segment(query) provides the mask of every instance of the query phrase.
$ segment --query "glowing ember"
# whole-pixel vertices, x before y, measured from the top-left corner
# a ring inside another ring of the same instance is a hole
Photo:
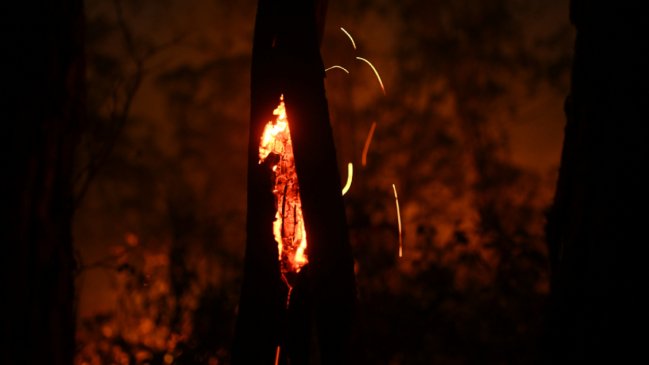
[[[368,64],[372,69],[376,76],[384,95],[386,94],[384,86],[380,76],[377,70],[371,62],[364,58],[360,57],[356,57],[357,60],[360,60]]]
[[[275,121],[269,121],[266,125],[260,141],[259,150],[260,164],[273,154],[277,159],[271,159],[274,182],[273,192],[275,197],[276,213],[273,225],[273,233],[278,246],[279,257],[282,274],[293,272],[297,273],[308,262],[306,254],[307,241],[302,210],[297,176],[288,121],[282,94],[278,107],[272,112],[276,117]]]
[[[402,257],[403,242],[402,237],[402,228],[398,198],[397,192],[395,184],[392,184],[394,195],[396,207],[398,221],[399,243],[399,257]]]
[[[367,159],[367,155],[372,138],[376,127],[376,122],[373,122],[365,142],[362,154],[362,160],[361,158],[362,166],[366,166]]]
[[[353,165],[350,161],[350,163],[348,163],[348,176],[347,181],[345,185],[342,190],[342,195],[344,196],[347,192],[351,186],[352,182],[353,174]]]
[[[274,364],[277,365],[279,364],[280,353],[281,349],[279,345],[278,345],[276,349],[275,362]]]
[[[330,67],[329,67],[325,69],[325,72],[329,71],[333,69],[339,69],[349,74],[349,71],[343,67],[339,65],[335,65]]]
[[[354,49],[355,51],[356,49],[356,45],[354,39],[352,37],[344,28],[340,27],[340,28],[347,36],[350,40]]]

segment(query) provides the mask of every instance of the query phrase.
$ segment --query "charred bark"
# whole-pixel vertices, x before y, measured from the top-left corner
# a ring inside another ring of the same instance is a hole
[[[9,99],[5,126],[9,131],[3,153],[3,175],[10,187],[3,205],[7,226],[3,226],[2,242],[4,246],[2,269],[4,278],[2,337],[6,349],[0,350],[0,364],[43,364],[66,365],[73,363],[75,322],[73,273],[75,268],[71,230],[73,207],[72,171],[75,148],[84,114],[83,2],[78,0],[59,2],[14,3],[13,18],[9,20],[8,42],[5,47],[10,53],[6,60],[5,69],[11,75],[5,87]]]
[[[276,347],[279,343],[280,316],[284,305],[285,292],[283,292],[276,244],[273,237],[272,224],[274,217],[274,197],[272,193],[270,170],[265,166],[259,165],[258,144],[262,134],[265,121],[271,116],[280,92],[274,77],[274,67],[272,45],[274,37],[273,29],[274,15],[271,1],[260,0],[258,4],[253,44],[251,72],[251,95],[250,126],[248,147],[246,244],[243,280],[238,310],[232,354],[234,364],[273,364]]]
[[[644,35],[647,30],[639,8],[626,2],[592,2],[573,0],[571,4],[571,19],[577,30],[573,68],[571,93],[566,102],[567,121],[561,166],[554,205],[548,220],[548,236],[552,266],[552,294],[553,304],[550,327],[550,363],[630,363],[642,347],[634,329],[644,308],[639,303],[646,290],[641,269],[647,261],[638,251],[638,244],[643,245],[646,240],[645,228],[649,222],[646,206],[649,181],[646,172],[649,162],[647,148],[649,115],[647,107],[649,78],[648,63],[649,46]]]
[[[233,359],[236,364],[272,364],[277,345],[287,344],[292,365],[316,361],[323,364],[347,364],[352,315],[355,301],[355,282],[338,170],[324,87],[324,69],[319,50],[326,8],[322,2],[290,0],[278,1],[259,0],[253,49],[251,92],[251,121],[249,145],[247,238],[245,267]],[[281,280],[277,246],[272,233],[274,208],[268,167],[259,164],[258,147],[265,123],[269,120],[281,94],[284,95],[290,127],[308,242],[309,264],[300,272],[291,302],[296,302],[286,311],[286,287]],[[303,340],[310,337],[312,329],[316,336],[315,346],[305,349],[311,342]]]
[[[324,87],[324,67],[320,56],[318,31],[312,5],[300,0],[290,1],[289,7],[297,12],[283,12],[285,19],[281,22],[283,26],[278,35],[277,44],[284,81],[283,85],[288,117],[292,122],[291,135],[293,142],[306,228],[309,239],[308,253],[310,258],[309,276],[318,349],[322,364],[343,364],[348,362],[348,344],[355,294],[355,286],[352,257],[348,234],[333,136],[329,121],[328,107]]]

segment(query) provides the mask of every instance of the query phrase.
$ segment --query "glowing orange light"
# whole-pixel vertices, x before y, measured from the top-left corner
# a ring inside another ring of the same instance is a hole
[[[366,159],[369,148],[376,126],[376,122],[373,122],[365,142],[362,154],[362,158],[361,163],[362,161],[362,166],[366,166],[367,159],[366,161]]]
[[[375,74],[382,90],[385,96],[385,94],[386,94],[384,86],[380,76],[377,70],[371,62],[364,58],[360,57],[356,57],[356,59],[363,61],[369,65],[371,67]]]
[[[399,205],[397,192],[395,184],[392,184],[395,200],[398,221],[399,243],[399,257],[402,257],[403,246],[402,233],[402,226],[400,214],[400,210]]]
[[[342,190],[342,195],[344,196],[348,191],[351,186],[352,182],[353,174],[353,165],[350,161],[350,163],[348,163],[348,175],[346,183]]]
[[[352,37],[344,28],[340,27],[340,28],[347,36],[350,40],[354,49],[355,51],[356,49],[356,45],[354,39]]]
[[[274,364],[277,365],[279,364],[280,352],[280,346],[278,345],[276,349],[276,353],[275,360]]]
[[[299,192],[299,187],[293,152],[289,126],[282,94],[278,107],[272,112],[276,119],[267,123],[262,134],[259,147],[260,164],[266,160],[271,153],[278,157],[271,167],[273,174],[274,182],[273,193],[275,197],[276,214],[273,224],[273,233],[278,246],[280,266],[283,275],[289,272],[298,272],[308,261],[306,253],[307,240]]]
[[[174,359],[172,355],[167,353],[167,354],[164,355],[163,359],[165,364],[172,364]]]
[[[131,232],[127,232],[125,235],[125,240],[128,246],[134,247],[138,245],[139,243],[139,239],[137,235]]]

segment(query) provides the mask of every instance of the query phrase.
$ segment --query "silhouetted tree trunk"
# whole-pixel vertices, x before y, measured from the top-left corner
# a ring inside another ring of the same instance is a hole
[[[640,297],[648,293],[644,270],[648,260],[642,253],[647,243],[646,228],[649,222],[647,195],[649,180],[646,175],[649,165],[648,136],[649,43],[646,38],[648,24],[639,6],[627,1],[596,2],[573,0],[571,4],[571,19],[577,30],[572,78],[571,94],[566,101],[567,124],[560,172],[554,206],[549,217],[548,236],[552,266],[552,294],[553,304],[550,327],[550,364],[627,363],[644,347],[636,333],[645,329],[646,322],[639,323],[641,318],[646,318],[646,307],[640,305]]]
[[[307,363],[309,356],[299,352],[309,344],[311,325],[301,325],[299,321],[312,322],[317,349],[303,350],[316,354],[322,364],[347,364],[352,315],[355,301],[355,285],[352,259],[342,198],[340,180],[324,88],[324,69],[319,50],[326,6],[325,2],[290,0],[279,1],[259,0],[253,49],[251,91],[251,121],[249,145],[247,240],[244,276],[233,356],[236,364],[273,364],[276,346],[285,340],[296,354],[291,364]],[[281,279],[277,247],[272,234],[272,224],[275,212],[269,169],[259,163],[258,145],[265,124],[269,120],[281,94],[284,94],[293,145],[307,236],[309,264],[300,273],[301,281],[295,288],[291,298],[299,304],[285,313],[286,288]],[[299,329],[300,334],[290,334],[288,328]]]
[[[67,0],[56,2],[12,2],[12,14],[7,14],[9,30],[5,34],[5,69],[4,94],[8,99],[3,128],[8,131],[3,146],[3,180],[9,183],[3,203],[5,224],[2,230],[3,307],[2,334],[4,348],[0,353],[0,364],[40,364],[69,365],[73,363],[75,322],[73,276],[74,264],[71,230],[73,207],[72,170],[75,148],[84,111],[83,8],[81,0]]]

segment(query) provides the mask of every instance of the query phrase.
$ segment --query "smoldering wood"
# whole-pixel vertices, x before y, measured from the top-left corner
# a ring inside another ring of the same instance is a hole
[[[285,344],[284,362],[289,355],[293,364],[309,363],[315,355],[320,364],[346,364],[348,360],[351,325],[355,303],[355,281],[340,181],[324,86],[324,69],[319,50],[326,6],[323,2],[308,2],[293,0],[277,1],[259,0],[256,20],[251,73],[251,116],[248,157],[248,199],[246,255],[242,291],[233,354],[234,364],[273,364],[276,345]],[[281,280],[277,246],[271,231],[275,210],[268,169],[258,163],[258,146],[264,127],[283,93],[285,100],[293,145],[308,243],[307,250],[309,262],[294,279],[296,283],[288,311],[285,306],[286,286]],[[318,339],[313,345],[309,340],[312,333]]]

